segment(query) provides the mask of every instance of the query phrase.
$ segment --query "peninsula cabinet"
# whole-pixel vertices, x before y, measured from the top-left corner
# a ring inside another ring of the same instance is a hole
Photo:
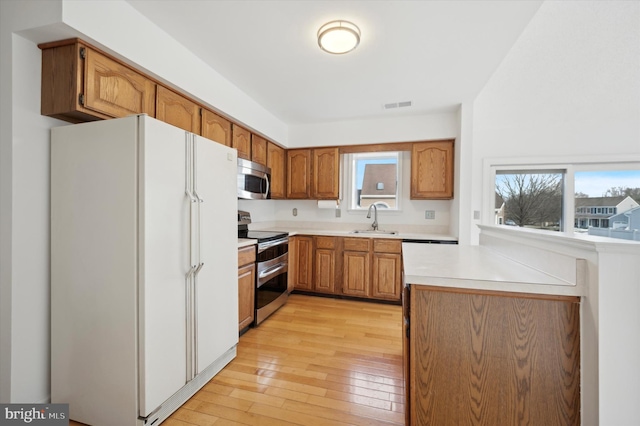
[[[266,164],[271,170],[271,181],[270,183],[271,199],[282,199],[286,198],[286,172],[285,174],[286,166],[286,157],[285,150],[276,144],[267,141],[266,156]]]
[[[232,126],[232,147],[237,149],[238,153],[238,158],[242,158],[247,160],[251,160],[251,133],[246,129],[234,123]]]
[[[410,199],[453,199],[453,177],[454,173],[453,150],[453,140],[446,141],[437,141],[413,143],[411,154],[411,180]]]
[[[253,245],[238,249],[238,308],[239,318],[238,327],[240,331],[248,327],[253,323],[255,316],[255,275],[256,271],[255,262],[256,257],[255,250],[255,246]]]
[[[489,426],[534,425],[580,425],[580,344],[579,299],[575,297],[538,295],[415,285],[410,285],[404,296],[404,350],[406,390],[407,425],[485,425]]]
[[[206,109],[202,109],[201,126],[201,135],[206,138],[227,146],[231,147],[232,143],[231,125],[230,121],[211,111]]]
[[[76,39],[67,40],[38,45],[42,51],[41,114],[74,123],[121,117],[133,114],[145,113],[153,117],[155,112],[156,83],[135,70]]]
[[[156,97],[156,118],[167,123],[195,134],[200,134],[201,121],[200,110],[200,106],[189,99],[181,95],[162,86],[158,86]]]

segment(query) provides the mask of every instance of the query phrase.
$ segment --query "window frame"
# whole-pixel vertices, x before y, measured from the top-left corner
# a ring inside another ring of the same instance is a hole
[[[575,197],[566,197],[565,194],[575,194],[575,176],[576,172],[640,169],[640,155],[619,155],[609,156],[605,155],[601,157],[560,157],[552,158],[542,157],[492,158],[484,158],[483,163],[483,211],[481,223],[485,225],[495,225],[494,214],[495,186],[496,171],[535,171],[564,170],[562,214],[563,229],[558,233],[572,236],[575,235]],[[531,230],[535,232],[541,232],[547,234],[557,234],[557,231]]]
[[[403,206],[402,200],[403,188],[403,151],[399,150],[397,151],[385,151],[359,152],[347,153],[343,154],[343,164],[345,172],[345,186],[344,191],[347,211],[350,213],[368,212],[368,208],[363,208],[357,207],[355,196],[356,174],[357,169],[354,165],[359,158],[385,158],[395,156],[397,161],[396,176],[396,208],[382,208],[378,209],[378,214],[385,212],[394,213],[402,212]]]

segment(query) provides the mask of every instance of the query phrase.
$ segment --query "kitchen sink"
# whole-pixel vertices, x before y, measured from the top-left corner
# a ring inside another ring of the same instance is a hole
[[[350,233],[356,234],[360,234],[381,235],[397,235],[398,231],[375,230],[374,230],[371,229],[367,230],[355,230]]]

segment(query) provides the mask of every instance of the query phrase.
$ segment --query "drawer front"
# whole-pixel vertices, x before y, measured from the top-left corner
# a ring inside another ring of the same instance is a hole
[[[336,243],[336,237],[335,237],[316,236],[315,239],[316,249],[335,249]]]
[[[249,246],[238,249],[238,266],[240,267],[247,264],[254,263],[256,258],[255,247],[254,245]]]
[[[346,237],[344,240],[344,251],[369,251],[371,246],[371,238],[355,238]]]
[[[374,239],[373,245],[374,249],[374,252],[385,253],[401,253],[401,247],[402,241],[395,239]]]

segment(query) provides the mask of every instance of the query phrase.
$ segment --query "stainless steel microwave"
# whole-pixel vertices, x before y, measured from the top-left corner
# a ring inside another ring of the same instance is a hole
[[[271,199],[270,187],[271,169],[260,164],[243,159],[238,158],[237,194],[237,198],[242,199]]]

